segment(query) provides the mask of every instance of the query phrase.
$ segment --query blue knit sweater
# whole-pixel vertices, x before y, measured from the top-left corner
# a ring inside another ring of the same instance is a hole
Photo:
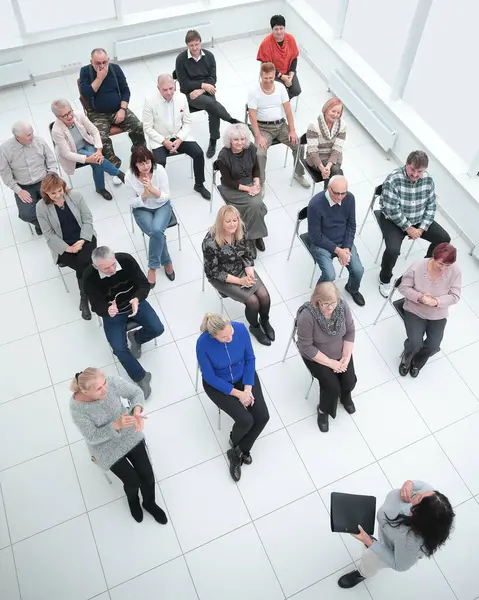
[[[346,196],[342,199],[341,204],[330,205],[324,190],[314,196],[310,201],[308,207],[308,235],[310,243],[315,246],[325,249],[334,254],[336,247],[351,249],[353,244],[356,230],[355,205],[355,200],[354,195],[348,192]]]
[[[233,384],[242,379],[243,385],[253,385],[255,373],[255,358],[249,333],[244,324],[239,322],[231,322],[234,332],[232,341],[228,343],[219,342],[207,332],[202,333],[198,339],[196,347],[197,358],[203,378],[208,384],[227,395],[233,390]]]

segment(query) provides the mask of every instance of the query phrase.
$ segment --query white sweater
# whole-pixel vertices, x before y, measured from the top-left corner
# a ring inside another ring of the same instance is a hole
[[[156,188],[160,190],[161,194],[160,198],[156,198],[152,193],[147,197],[145,201],[141,198],[144,191],[144,186],[131,170],[126,173],[125,180],[125,184],[129,192],[130,205],[133,209],[140,208],[147,208],[153,210],[163,206],[170,198],[170,191],[168,177],[163,166],[157,165],[153,172],[151,182]]]

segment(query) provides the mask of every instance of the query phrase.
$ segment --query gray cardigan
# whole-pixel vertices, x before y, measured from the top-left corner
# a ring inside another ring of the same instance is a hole
[[[136,406],[144,406],[144,395],[139,387],[117,376],[110,376],[105,379],[108,385],[106,397],[92,402],[84,402],[76,400],[72,395],[70,402],[70,408],[73,420],[85,439],[92,456],[104,470],[108,469],[144,439],[143,432],[135,432],[134,426],[116,431],[111,424],[127,411],[121,399],[122,397],[128,401],[130,414]]]
[[[65,252],[68,245],[62,238],[62,232],[60,223],[53,203],[47,205],[42,199],[36,204],[36,213],[39,224],[45,239],[50,249],[55,265],[59,256]],[[92,215],[81,193],[75,190],[70,190],[65,196],[65,201],[79,225],[81,229],[80,235],[82,240],[91,241],[96,234],[93,225]]]

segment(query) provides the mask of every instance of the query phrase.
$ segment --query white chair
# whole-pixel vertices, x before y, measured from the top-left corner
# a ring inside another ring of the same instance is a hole
[[[173,227],[177,227],[178,233],[178,238],[179,250],[182,250],[181,244],[180,225],[172,208],[172,213],[170,221],[166,229]],[[130,208],[131,226],[132,232],[134,235],[134,222],[135,224],[133,213],[134,209]],[[148,250],[146,242],[146,237],[144,232],[140,230],[142,235],[144,246],[145,252],[148,257]]]
[[[288,351],[292,341],[293,342],[294,342],[297,348],[297,340],[295,336],[295,335],[297,331],[297,321],[295,317],[294,321],[293,328],[286,347],[282,362],[285,362]],[[305,397],[305,399],[308,399],[314,381],[314,377],[310,374],[311,378],[311,381],[307,390]]]

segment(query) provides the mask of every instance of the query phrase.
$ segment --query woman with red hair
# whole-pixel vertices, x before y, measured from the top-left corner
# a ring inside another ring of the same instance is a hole
[[[341,168],[342,158],[342,152],[346,136],[346,125],[342,118],[343,110],[343,103],[337,98],[331,98],[324,105],[321,113],[316,121],[309,124],[306,132],[307,144],[307,149],[306,160],[309,166],[318,171],[324,183],[324,189],[327,189],[329,178],[335,175],[344,175]]]
[[[412,377],[417,377],[421,369],[430,357],[438,352],[442,341],[447,320],[449,306],[455,304],[459,301],[461,293],[461,272],[456,263],[456,248],[449,243],[444,242],[437,245],[433,252],[432,258],[426,258],[412,264],[403,276],[398,289],[405,298],[404,307],[404,320],[407,334],[399,368],[400,375],[405,376],[409,372]]]

